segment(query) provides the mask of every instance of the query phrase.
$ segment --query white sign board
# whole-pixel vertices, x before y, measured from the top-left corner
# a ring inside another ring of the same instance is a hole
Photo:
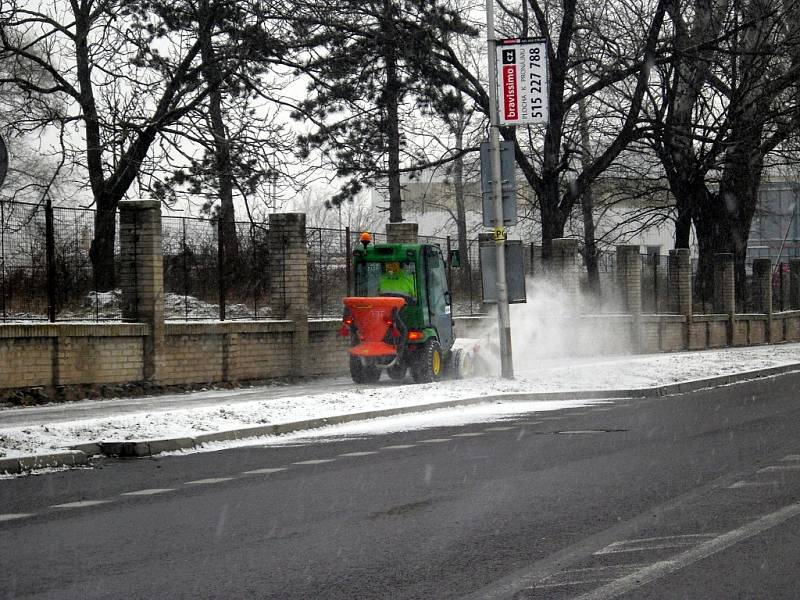
[[[496,41],[496,50],[499,111],[499,125],[541,124],[547,123],[549,118],[547,57],[545,40],[541,38],[515,38]]]

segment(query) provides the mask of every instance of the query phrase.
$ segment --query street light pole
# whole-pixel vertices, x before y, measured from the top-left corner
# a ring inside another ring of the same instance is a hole
[[[495,228],[501,232],[495,235],[496,251],[496,283],[498,318],[498,325],[501,365],[501,377],[508,379],[514,378],[509,308],[505,264],[505,234],[503,213],[500,144],[499,121],[497,101],[497,66],[493,0],[486,0],[487,32],[489,88],[491,166],[492,180],[492,190],[494,201]]]

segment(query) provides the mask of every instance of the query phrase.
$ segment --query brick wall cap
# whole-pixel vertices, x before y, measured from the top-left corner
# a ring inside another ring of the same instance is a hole
[[[121,200],[119,203],[119,210],[149,210],[160,209],[161,204],[160,201],[154,200]]]

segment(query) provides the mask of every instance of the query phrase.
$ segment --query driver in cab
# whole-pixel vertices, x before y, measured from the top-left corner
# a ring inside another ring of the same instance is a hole
[[[400,294],[410,297],[412,299],[416,299],[416,294],[414,277],[402,269],[399,262],[387,262],[379,284],[379,293]]]

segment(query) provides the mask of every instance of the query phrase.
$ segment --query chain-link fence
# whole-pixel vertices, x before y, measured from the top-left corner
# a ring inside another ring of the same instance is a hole
[[[113,290],[103,293],[94,292],[97,288],[89,256],[94,230],[95,210],[79,208],[49,207],[45,204],[35,204],[0,200],[0,321],[5,322],[35,321],[116,320],[121,317],[119,293]],[[114,266],[118,264],[118,242],[115,249]]]

